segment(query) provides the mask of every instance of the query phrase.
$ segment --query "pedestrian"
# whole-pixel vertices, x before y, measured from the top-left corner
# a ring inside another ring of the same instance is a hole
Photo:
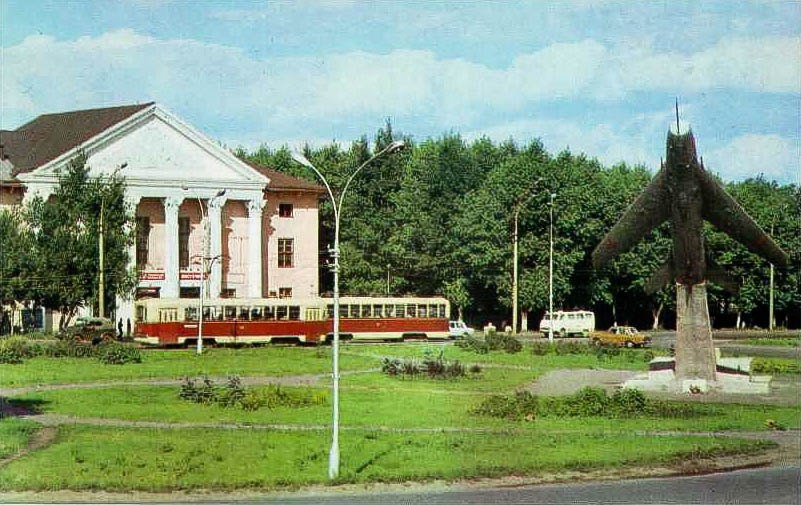
[[[117,326],[118,332],[118,339],[120,339],[120,341],[123,337],[123,321],[121,317],[118,322],[118,328]]]
[[[129,338],[131,337],[131,319],[129,318],[127,318],[126,333],[126,337]]]

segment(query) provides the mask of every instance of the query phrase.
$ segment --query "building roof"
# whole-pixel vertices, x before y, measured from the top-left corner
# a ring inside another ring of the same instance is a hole
[[[55,159],[59,156],[142,110],[153,105],[154,101],[142,104],[84,110],[41,115],[13,131],[0,130],[0,146],[2,146],[2,156],[10,160],[13,165],[12,177],[22,173],[29,172]]]
[[[18,174],[30,172],[53,160],[146,108],[153,106],[155,101],[141,104],[73,111],[41,115],[15,130],[0,130],[0,160],[5,159],[12,163],[11,176],[13,182]],[[325,189],[319,185],[266,167],[250,161],[245,161],[249,166],[271,179],[267,191],[295,191],[325,193]]]
[[[325,194],[325,187],[310,181],[289,175],[248,160],[243,160],[245,163],[270,179],[270,182],[267,188],[268,191],[291,191],[312,192],[320,194]]]

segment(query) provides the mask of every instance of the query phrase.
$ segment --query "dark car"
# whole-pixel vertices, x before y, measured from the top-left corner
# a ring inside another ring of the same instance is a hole
[[[116,334],[113,321],[106,318],[94,317],[79,317],[74,324],[61,332],[61,338],[87,342],[91,341],[94,344],[114,339]]]

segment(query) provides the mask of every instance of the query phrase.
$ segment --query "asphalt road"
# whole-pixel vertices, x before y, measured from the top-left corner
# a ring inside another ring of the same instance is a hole
[[[325,505],[347,504],[354,505],[386,505],[393,504],[416,505],[521,505],[525,504],[570,505],[582,504],[649,505],[654,504],[687,505],[694,504],[705,505],[726,504],[749,505],[798,505],[801,501],[801,467],[772,467],[763,469],[745,470],[701,476],[597,482],[489,489],[371,494],[339,494],[308,496],[286,496],[235,503],[272,504],[276,503],[306,505],[316,504]]]

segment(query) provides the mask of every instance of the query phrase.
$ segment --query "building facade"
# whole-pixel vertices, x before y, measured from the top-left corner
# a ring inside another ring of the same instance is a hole
[[[36,194],[47,198],[58,185],[58,174],[80,150],[86,155],[90,176],[111,175],[116,169],[126,180],[126,199],[136,215],[136,239],[128,254],[139,270],[139,287],[130,299],[117,299],[115,318],[132,319],[132,302],[136,297],[199,297],[202,277],[206,280],[207,298],[292,296],[305,298],[318,296],[318,200],[325,192],[319,185],[243,161],[159,105],[153,102],[135,105],[42,115],[12,131],[0,131],[0,208],[21,204]],[[204,273],[201,267],[205,258],[207,267]]]

